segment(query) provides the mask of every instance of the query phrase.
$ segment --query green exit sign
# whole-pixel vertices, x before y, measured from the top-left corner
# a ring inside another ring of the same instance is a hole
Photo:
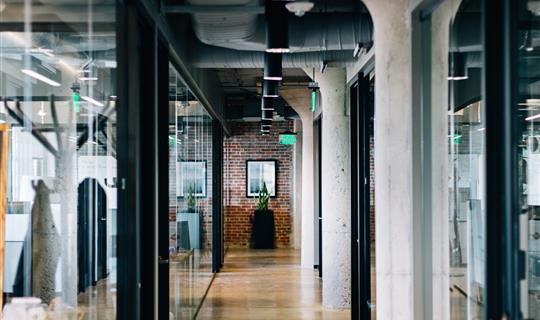
[[[296,142],[296,135],[294,134],[280,134],[279,139],[280,144],[287,145],[294,145]]]
[[[312,104],[311,109],[312,107],[312,112],[315,112],[317,103],[317,93],[316,91],[312,91],[311,96],[312,94],[311,100]]]
[[[78,113],[80,112],[80,94],[77,92],[73,92],[72,96],[73,100],[73,104],[75,112]]]

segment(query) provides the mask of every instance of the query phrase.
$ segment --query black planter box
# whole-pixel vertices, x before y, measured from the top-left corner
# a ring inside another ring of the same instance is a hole
[[[252,222],[252,241],[254,249],[271,249],[275,248],[275,231],[274,212],[271,210],[256,210]]]

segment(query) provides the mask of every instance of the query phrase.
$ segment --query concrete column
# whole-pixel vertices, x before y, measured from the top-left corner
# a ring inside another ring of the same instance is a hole
[[[431,60],[431,113],[432,141],[431,146],[432,168],[432,225],[432,261],[433,277],[432,286],[433,312],[432,319],[450,320],[449,271],[449,246],[448,197],[448,118],[447,110],[448,100],[448,67],[449,33],[450,20],[455,14],[461,0],[444,1],[433,13],[431,25],[432,29],[431,46],[432,55]]]
[[[311,99],[311,95],[309,89],[288,89],[281,91],[281,95],[300,116],[302,123],[302,155],[301,206],[301,266],[305,268],[313,268],[314,264],[315,243],[314,239],[315,231],[314,192],[314,160],[313,137],[313,114],[310,107]]]
[[[302,168],[303,172],[302,177],[302,224],[301,245],[301,266],[305,268],[313,268],[315,263],[314,259],[315,247],[315,234],[314,189],[314,160],[313,137],[313,115],[308,108],[308,112],[303,112],[302,117]]]
[[[303,177],[302,162],[303,141],[302,132],[302,120],[294,120],[294,130],[297,134],[296,139],[297,137],[296,143],[293,147],[293,191],[294,195],[293,202],[293,209],[292,244],[293,248],[297,249],[301,249],[301,233],[302,197],[302,175]]]
[[[341,309],[350,308],[351,298],[351,253],[350,249],[351,241],[351,212],[350,203],[351,199],[349,125],[349,118],[346,108],[347,87],[346,82],[346,69],[328,68],[324,74],[316,73],[315,80],[320,84],[322,116],[322,158],[321,162],[322,180],[322,228],[323,306],[330,309]]]
[[[419,320],[423,317],[415,317],[414,306],[417,299],[414,287],[414,260],[413,221],[414,217],[413,202],[413,178],[412,174],[413,162],[412,127],[412,61],[410,0],[394,0],[390,1],[364,0],[374,20],[375,72],[375,128],[374,132],[375,146],[374,160],[375,164],[376,252],[376,282],[377,288],[376,301],[377,319]]]

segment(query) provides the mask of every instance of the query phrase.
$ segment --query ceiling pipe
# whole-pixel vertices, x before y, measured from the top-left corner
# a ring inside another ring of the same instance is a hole
[[[205,45],[200,43],[192,45],[193,49],[190,58],[190,63],[193,67],[198,68],[264,68],[264,52],[246,51],[242,51],[216,47]],[[352,66],[356,63],[357,59],[353,58],[353,50],[347,50],[343,51],[330,51],[316,52],[294,53],[284,54],[282,57],[282,68],[319,68],[326,62],[328,67],[347,67]]]
[[[304,52],[338,50],[353,50],[358,43],[370,43],[373,39],[373,24],[369,14],[347,13],[336,14],[332,13],[309,13],[300,18],[288,13],[287,17],[289,28],[288,36],[290,52]],[[238,50],[257,51],[266,51],[267,21],[261,15],[246,13],[229,14],[225,21],[217,14],[193,14],[193,26],[196,37],[204,44]]]

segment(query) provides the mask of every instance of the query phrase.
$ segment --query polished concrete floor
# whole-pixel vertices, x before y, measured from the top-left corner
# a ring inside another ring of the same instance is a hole
[[[322,294],[322,284],[315,269],[300,269],[300,252],[296,250],[279,249],[273,250],[250,250],[232,249],[227,252],[224,267],[221,272],[217,274],[198,315],[197,319],[232,319],[236,320],[275,319],[327,319],[331,320],[350,319],[350,311],[336,311],[326,310],[321,306]]]

